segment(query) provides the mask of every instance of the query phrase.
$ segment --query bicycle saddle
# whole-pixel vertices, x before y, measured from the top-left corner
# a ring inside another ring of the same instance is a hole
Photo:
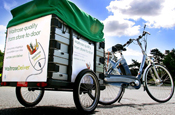
[[[122,44],[117,44],[114,46],[112,46],[112,51],[114,52],[122,50],[122,51],[126,51],[126,47],[125,49]]]

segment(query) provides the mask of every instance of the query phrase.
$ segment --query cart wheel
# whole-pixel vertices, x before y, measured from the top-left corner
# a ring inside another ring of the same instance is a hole
[[[75,84],[73,92],[74,101],[77,108],[79,110],[82,112],[84,112],[89,113],[94,111],[98,103],[100,95],[99,82],[97,78],[95,73],[93,71],[86,69],[84,70],[82,70],[78,75],[76,79],[74,84]]]
[[[44,89],[42,88],[37,88],[23,87],[16,87],[16,95],[19,102],[26,107],[32,107],[38,104],[41,100],[44,94]]]

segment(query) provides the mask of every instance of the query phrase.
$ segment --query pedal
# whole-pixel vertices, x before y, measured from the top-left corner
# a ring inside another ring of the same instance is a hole
[[[134,80],[136,81],[129,84],[134,87],[136,86],[139,86],[140,85],[138,80]]]

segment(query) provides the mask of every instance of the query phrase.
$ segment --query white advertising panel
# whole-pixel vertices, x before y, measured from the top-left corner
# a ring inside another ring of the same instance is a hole
[[[75,36],[73,39],[73,57],[72,72],[72,77],[71,82],[74,82],[79,72],[80,72],[84,69],[89,69],[94,70],[94,44],[88,44],[90,43],[81,39],[77,39]]]
[[[4,58],[3,73],[2,78],[3,82],[36,82],[40,81],[41,82],[45,82],[47,78],[47,73],[48,57],[49,45],[50,35],[51,15],[48,15],[22,24],[8,28],[8,32],[6,42],[5,54]]]

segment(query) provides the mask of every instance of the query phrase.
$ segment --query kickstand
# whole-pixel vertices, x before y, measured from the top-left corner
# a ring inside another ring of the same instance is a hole
[[[125,92],[125,88],[123,88],[123,91],[120,97],[119,98],[118,102],[119,104]]]

